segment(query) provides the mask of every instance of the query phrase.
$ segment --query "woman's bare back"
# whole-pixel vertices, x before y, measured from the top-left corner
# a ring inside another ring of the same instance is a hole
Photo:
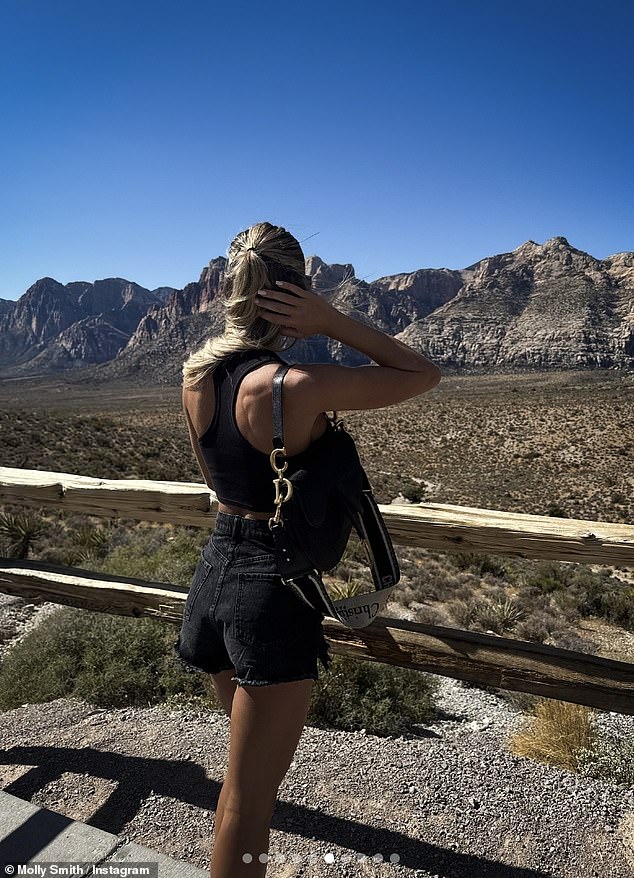
[[[240,433],[258,451],[269,455],[272,450],[273,425],[272,381],[279,363],[267,363],[249,372],[240,382],[235,402],[236,420]],[[286,453],[290,457],[302,452],[325,432],[327,425],[327,416],[323,411],[315,418],[308,413],[311,409],[310,403],[297,394],[292,367],[285,376],[283,386],[283,423]],[[213,379],[210,375],[195,389],[183,388],[183,400],[195,434],[192,439],[203,436],[211,424],[215,409],[215,389]],[[271,514],[270,510],[257,513],[244,508],[219,502],[219,511],[264,518]],[[203,472],[208,483],[210,474]]]

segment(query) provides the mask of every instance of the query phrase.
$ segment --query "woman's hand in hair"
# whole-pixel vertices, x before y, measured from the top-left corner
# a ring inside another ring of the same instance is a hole
[[[328,335],[339,312],[322,297],[314,292],[288,282],[277,281],[278,289],[262,289],[256,295],[256,301],[261,316],[269,322],[280,325],[283,334],[295,338],[304,338],[317,334]]]

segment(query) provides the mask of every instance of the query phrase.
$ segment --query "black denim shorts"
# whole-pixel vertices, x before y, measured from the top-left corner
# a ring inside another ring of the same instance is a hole
[[[331,658],[322,627],[324,613],[312,608],[290,587],[285,585],[277,570],[274,541],[266,520],[251,519],[219,511],[216,516],[215,527],[202,549],[186,601],[179,635],[173,644],[174,653],[187,669],[213,674],[223,670],[236,669],[232,678],[239,685],[265,685],[307,678],[318,679],[318,658],[327,671]]]

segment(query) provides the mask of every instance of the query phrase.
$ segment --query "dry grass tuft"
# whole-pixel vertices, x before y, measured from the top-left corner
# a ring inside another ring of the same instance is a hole
[[[585,706],[557,700],[547,699],[535,704],[525,726],[509,738],[509,750],[516,756],[528,757],[547,764],[572,771],[578,770],[582,751],[589,749],[596,740],[596,729],[594,719],[597,711]]]

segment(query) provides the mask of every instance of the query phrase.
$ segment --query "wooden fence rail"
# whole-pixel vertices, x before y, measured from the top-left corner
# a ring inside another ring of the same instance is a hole
[[[333,652],[448,676],[482,685],[521,691],[634,716],[634,664],[628,663],[531,642],[378,616],[368,628],[352,630],[327,617],[323,626]],[[395,544],[434,548],[441,551],[479,552],[634,567],[634,526],[581,520],[562,519],[447,505],[425,503],[415,506],[379,506]],[[109,479],[0,467],[0,502],[58,507],[97,516],[159,521],[213,528],[217,506],[216,496],[201,484]],[[150,616],[180,625],[187,587],[108,575],[87,570],[16,559],[0,558],[0,592],[123,615]]]
[[[379,505],[394,544],[434,549],[438,551],[492,553],[522,557],[602,564],[634,566],[634,525],[630,525],[524,514],[444,504],[422,503],[414,505]],[[0,503],[14,503],[56,507],[103,517],[116,517],[213,528],[217,506],[215,494],[202,483],[122,479],[102,479],[65,473],[0,467]]]

